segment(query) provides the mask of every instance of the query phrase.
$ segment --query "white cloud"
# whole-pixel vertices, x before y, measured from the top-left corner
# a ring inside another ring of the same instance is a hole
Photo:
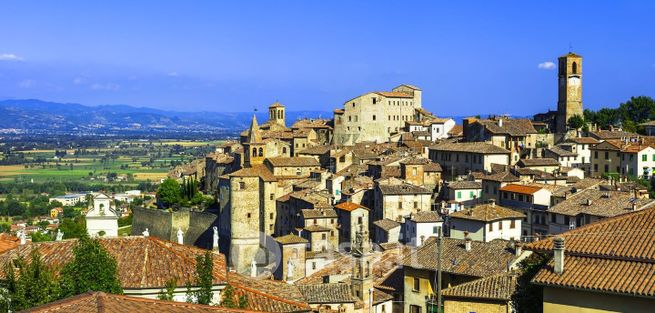
[[[91,89],[94,90],[110,91],[114,91],[120,89],[120,85],[110,83],[104,84],[95,83],[91,85]]]
[[[21,57],[15,54],[7,53],[4,53],[0,54],[0,61],[22,61],[25,60]]]
[[[546,61],[538,64],[538,68],[541,69],[550,70],[555,69],[555,63],[548,61]]]
[[[173,71],[174,72],[169,72],[167,75],[167,76],[172,77],[177,77],[179,74],[177,72]]]
[[[19,82],[18,87],[23,88],[30,88],[34,86],[35,85],[35,81],[33,80],[27,79],[25,80],[21,80],[23,81]]]
[[[82,84],[84,81],[84,79],[80,77],[77,77],[73,79],[73,84],[78,85]]]

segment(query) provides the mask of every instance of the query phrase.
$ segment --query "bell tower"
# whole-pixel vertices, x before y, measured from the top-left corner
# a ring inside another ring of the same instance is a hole
[[[253,115],[252,121],[246,141],[242,144],[244,148],[244,165],[248,167],[252,166],[254,164],[262,164],[266,157],[265,144],[262,139],[261,131],[258,125],[256,117]]]
[[[277,101],[270,106],[269,107],[269,120],[272,122],[282,126],[286,126],[285,123],[285,106],[280,103],[280,102]]]
[[[575,115],[583,116],[582,97],[582,57],[570,51],[569,53],[558,58],[558,93],[557,128],[557,133],[566,133],[568,120]]]
[[[371,261],[373,256],[371,246],[369,239],[368,231],[364,229],[364,225],[360,223],[360,229],[356,231],[356,236],[352,251],[353,258],[354,258],[351,284],[353,295],[359,299],[364,303],[364,307],[367,308],[371,305],[369,292],[372,292],[373,284],[372,267],[373,265]]]

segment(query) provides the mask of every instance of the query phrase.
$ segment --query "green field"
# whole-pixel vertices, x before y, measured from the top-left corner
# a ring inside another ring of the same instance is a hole
[[[65,155],[55,158],[55,150],[30,150],[12,152],[16,154],[22,154],[26,164],[16,165],[0,165],[0,181],[26,181],[30,182],[65,181],[73,181],[78,180],[104,182],[107,175],[111,173],[120,177],[117,181],[128,178],[135,182],[150,180],[155,181],[165,178],[167,173],[176,165],[190,162],[198,157],[191,155],[192,149],[200,147],[210,149],[220,143],[220,141],[173,141],[162,140],[154,142],[126,141],[112,142],[102,146],[77,151],[68,149],[59,149],[59,151],[67,151]]]

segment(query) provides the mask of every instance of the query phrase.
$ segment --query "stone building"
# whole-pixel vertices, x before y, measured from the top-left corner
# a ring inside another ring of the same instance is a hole
[[[402,222],[411,215],[423,211],[430,211],[432,204],[432,192],[423,187],[410,184],[398,179],[392,178],[377,180],[374,195],[375,199],[374,204],[374,220],[384,219],[385,218],[399,222]]]
[[[491,172],[492,164],[510,165],[510,151],[504,148],[484,142],[464,142],[462,143],[442,143],[429,147],[429,158],[434,162],[440,164],[446,176],[463,175],[467,174],[472,171],[482,171]]]
[[[405,126],[405,122],[416,120],[419,114],[417,110],[422,108],[422,90],[412,85],[401,85],[388,92],[370,92],[352,99],[345,102],[343,108],[334,111],[334,132],[333,143],[340,145],[352,145],[356,143],[368,141],[380,143],[387,142],[392,134],[400,132]]]

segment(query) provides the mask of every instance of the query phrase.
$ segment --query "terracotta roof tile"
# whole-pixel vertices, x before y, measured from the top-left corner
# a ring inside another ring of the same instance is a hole
[[[99,239],[100,244],[116,259],[118,270],[118,277],[124,289],[157,288],[163,288],[167,282],[173,279],[177,281],[178,287],[184,287],[187,281],[194,283],[195,277],[196,256],[204,254],[207,250],[163,240],[153,237],[130,236]],[[34,243],[30,243],[5,252],[0,255],[0,263],[3,264],[19,255],[28,260],[32,249],[38,248],[45,263],[57,272],[73,259],[73,248],[78,240],[69,240]],[[214,284],[226,284],[226,265],[224,255],[213,253],[214,267]]]
[[[653,280],[655,274],[655,208],[651,207],[646,209],[601,220],[558,235],[564,239],[565,253],[564,271],[560,274],[554,274],[552,261],[538,272],[533,281],[538,284],[603,292],[619,293],[638,296],[655,297],[655,284]],[[525,245],[527,249],[544,252],[552,252],[554,238],[552,237]]]
[[[360,204],[355,203],[351,202],[343,202],[336,205],[335,204],[335,209],[339,209],[345,211],[349,211],[349,212],[359,208],[364,208],[362,209],[370,210],[370,209]]]
[[[542,188],[538,186],[527,185],[517,184],[508,184],[498,190],[503,191],[516,193],[523,194],[527,194],[531,195],[541,190]]]
[[[446,298],[463,298],[476,299],[493,300],[510,301],[516,289],[517,283],[516,274],[512,273],[503,273],[496,275],[482,278],[469,282],[454,286],[443,290],[443,296]]]
[[[487,242],[471,241],[471,251],[466,251],[463,239],[443,238],[442,259],[442,270],[447,273],[477,277],[484,277],[499,274],[505,272],[509,264],[517,260],[518,256],[516,256],[513,249],[508,248],[509,241],[497,239]],[[436,239],[431,237],[415,252],[406,257],[402,263],[405,266],[421,269],[436,271],[437,267],[436,248]]]
[[[83,294],[71,297],[33,308],[21,312],[38,313],[70,312],[85,313],[102,313],[106,312],[119,313],[148,312],[175,313],[198,312],[235,313],[240,312],[255,312],[238,309],[232,309],[216,306],[192,304],[184,302],[179,302],[156,300],[143,298],[109,294],[102,292],[88,292]]]
[[[482,204],[476,206],[472,208],[461,210],[450,214],[449,218],[455,218],[487,222],[500,220],[505,219],[514,219],[523,218],[524,214],[520,212],[494,204]]]
[[[330,283],[326,284],[320,283],[322,284],[304,285],[298,285],[300,292],[304,295],[307,302],[311,304],[348,303],[352,303],[358,301],[352,294],[351,288],[349,284],[339,283]]]

